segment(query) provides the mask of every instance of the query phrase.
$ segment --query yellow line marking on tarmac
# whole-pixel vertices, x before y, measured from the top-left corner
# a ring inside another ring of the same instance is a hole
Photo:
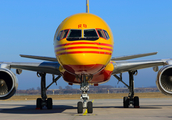
[[[83,114],[83,115],[87,115],[87,108],[84,113]],[[95,100],[92,100],[92,104],[94,101]]]
[[[87,109],[86,109],[83,115],[87,115]]]

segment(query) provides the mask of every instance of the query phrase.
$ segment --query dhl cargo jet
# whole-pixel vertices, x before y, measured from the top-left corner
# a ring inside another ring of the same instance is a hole
[[[12,68],[15,69],[17,74],[21,74],[22,70],[28,70],[37,72],[37,74],[41,79],[41,98],[38,98],[36,104],[36,108],[41,109],[45,106],[49,109],[52,109],[52,98],[47,98],[46,90],[61,77],[67,82],[70,84],[68,85],[76,84],[80,85],[80,89],[82,92],[81,96],[81,100],[77,104],[77,113],[83,113],[83,109],[86,108],[88,113],[93,113],[93,103],[89,100],[89,96],[86,94],[89,90],[89,85],[99,86],[99,84],[107,82],[112,75],[119,81],[123,83],[129,90],[129,95],[123,98],[123,107],[126,108],[132,105],[136,108],[139,107],[139,97],[134,96],[134,79],[133,75],[137,75],[137,70],[145,68],[153,67],[153,69],[156,73],[158,70],[157,79],[157,86],[162,93],[166,95],[172,95],[172,59],[149,60],[131,61],[126,60],[131,59],[157,54],[157,52],[142,54],[133,55],[120,57],[112,58],[113,46],[113,37],[111,29],[103,19],[93,14],[89,13],[89,4],[87,0],[87,12],[83,13],[75,14],[64,19],[57,29],[54,36],[54,49],[56,57],[55,58],[29,55],[19,55],[23,57],[48,61],[46,62],[36,63],[8,62],[0,62],[0,99],[2,100],[7,99],[14,95],[16,91],[18,86],[18,82],[16,76],[11,70]],[[51,85],[46,86],[46,80],[45,78],[47,73],[52,74],[53,78]],[[122,78],[122,73],[127,72],[129,73],[129,84],[125,83]],[[163,66],[159,71],[158,66]]]

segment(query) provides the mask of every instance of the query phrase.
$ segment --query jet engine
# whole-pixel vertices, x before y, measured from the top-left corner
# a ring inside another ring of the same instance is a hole
[[[172,95],[172,65],[168,65],[166,66],[165,66],[159,70],[157,77],[157,79],[156,83],[158,88],[163,94],[168,95]]]
[[[17,89],[18,85],[18,81],[15,75],[11,70],[4,68],[0,68],[0,100],[7,99],[13,96],[15,93]]]

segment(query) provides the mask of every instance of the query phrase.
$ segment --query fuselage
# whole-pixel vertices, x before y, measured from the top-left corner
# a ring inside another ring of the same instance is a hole
[[[64,79],[68,82],[75,83],[78,81],[74,80],[68,80],[64,76],[69,77],[70,75],[74,77],[77,75],[82,75],[82,74],[95,76],[101,72],[107,70],[110,74],[110,71],[113,71],[113,68],[110,62],[113,50],[113,36],[111,30],[105,21],[101,18],[95,15],[88,13],[79,13],[66,18],[62,22],[57,29],[54,38],[54,48],[57,59],[60,64],[61,65],[59,69],[63,75]],[[93,78],[92,82],[95,83],[94,80]]]

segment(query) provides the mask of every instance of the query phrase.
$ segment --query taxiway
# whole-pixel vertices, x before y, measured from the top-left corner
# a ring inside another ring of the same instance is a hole
[[[120,120],[171,120],[172,118],[172,98],[163,98],[159,99],[157,98],[151,99],[153,98],[147,99],[140,99],[140,108],[124,108],[122,107],[123,103],[122,104],[122,99],[95,99],[93,103],[94,108],[93,109],[93,114],[87,114],[84,108],[85,113],[81,114],[77,114],[76,103],[77,105],[78,100],[54,100],[53,103],[53,108],[52,110],[48,110],[44,107],[43,110],[36,110],[35,107],[36,101],[32,100],[18,101],[0,101],[0,116],[1,116],[0,120],[30,120],[28,119],[36,120],[40,120],[38,119],[45,120],[52,120],[56,119],[61,120],[85,120],[89,119],[94,120],[92,119],[101,120],[113,120],[111,119]]]

